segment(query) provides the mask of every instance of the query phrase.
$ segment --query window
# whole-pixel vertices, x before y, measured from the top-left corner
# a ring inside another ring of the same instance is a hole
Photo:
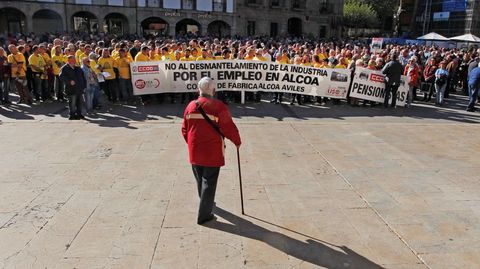
[[[305,0],[292,0],[292,8],[297,9],[301,9],[305,8]]]
[[[140,7],[145,7],[146,5],[146,0],[137,0],[137,6]]]
[[[246,0],[247,5],[251,5],[254,4],[252,5],[260,4],[256,1],[258,0]]]
[[[320,27],[319,37],[321,38],[325,38],[326,36],[326,27],[327,26],[323,25],[321,26]]]
[[[147,6],[150,7],[160,7],[161,5],[160,0],[147,0]]]
[[[185,9],[190,10],[195,9],[195,2],[197,1],[193,0],[182,0],[182,9]]]
[[[272,37],[276,37],[278,34],[278,23],[271,23],[270,30],[270,36]]]
[[[90,5],[92,4],[92,0],[75,0],[75,3],[78,4],[86,4]]]
[[[108,0],[108,5],[113,6],[123,6],[124,4],[124,0]]]
[[[225,0],[213,0],[213,11],[221,12],[225,12],[226,10],[226,5]]]
[[[163,0],[163,8],[170,9],[181,9],[181,4],[183,3],[179,0]]]
[[[280,7],[280,0],[271,0],[271,7]]]
[[[329,9],[329,5],[328,0],[320,0],[320,3],[319,10],[321,14],[330,13]]]
[[[247,21],[247,35],[250,36],[254,36],[255,34],[255,21]]]

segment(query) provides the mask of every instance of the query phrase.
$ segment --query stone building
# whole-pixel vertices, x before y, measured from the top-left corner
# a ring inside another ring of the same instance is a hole
[[[343,0],[16,0],[1,0],[0,5],[0,33],[33,32],[37,33],[46,32],[78,31],[91,33],[106,32],[118,34],[135,33],[162,35],[175,35],[188,32],[196,32],[202,35],[211,34],[216,36],[239,35],[310,35],[322,37],[338,36],[341,32],[341,20],[343,9]]]

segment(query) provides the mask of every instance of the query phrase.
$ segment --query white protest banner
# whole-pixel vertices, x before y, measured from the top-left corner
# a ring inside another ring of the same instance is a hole
[[[379,71],[371,70],[364,68],[357,68],[354,76],[350,94],[350,97],[377,102],[383,103],[385,96],[385,76]],[[397,99],[396,106],[405,106],[408,90],[408,78],[402,75],[400,85],[397,92]]]
[[[132,82],[135,95],[152,94],[170,92],[197,92],[197,82],[204,76],[212,77],[217,83],[217,91],[248,91],[281,92],[291,93],[342,99],[346,98],[350,80],[350,71],[343,69],[322,69],[297,65],[287,65],[270,62],[235,60],[222,60],[218,61],[178,61],[156,62],[137,62],[131,63]]]
[[[383,42],[383,38],[372,38],[371,49],[372,53],[378,53],[382,50]]]

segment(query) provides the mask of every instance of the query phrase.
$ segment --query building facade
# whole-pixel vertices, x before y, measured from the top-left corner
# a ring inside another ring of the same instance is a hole
[[[426,0],[422,1],[416,0],[402,0],[402,12],[400,18],[400,28],[402,32],[407,33],[412,37],[416,37],[431,32],[436,32],[447,37],[451,37],[470,33],[479,36],[480,34],[480,0]]]
[[[104,32],[116,34],[123,34],[132,33],[174,36],[190,32],[202,35],[228,36],[233,35],[268,35],[272,36],[287,35],[308,35],[320,37],[340,36],[341,32],[341,25],[343,9],[343,0],[16,0],[2,0],[0,4],[0,33],[34,32],[36,33],[74,31],[93,33]]]

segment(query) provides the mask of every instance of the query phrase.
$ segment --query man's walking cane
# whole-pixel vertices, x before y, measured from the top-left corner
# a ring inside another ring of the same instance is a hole
[[[241,171],[240,158],[239,149],[237,146],[237,156],[238,166],[239,180],[240,190],[241,206],[241,210],[243,216],[244,214],[244,205],[243,198],[242,181],[242,176]]]

